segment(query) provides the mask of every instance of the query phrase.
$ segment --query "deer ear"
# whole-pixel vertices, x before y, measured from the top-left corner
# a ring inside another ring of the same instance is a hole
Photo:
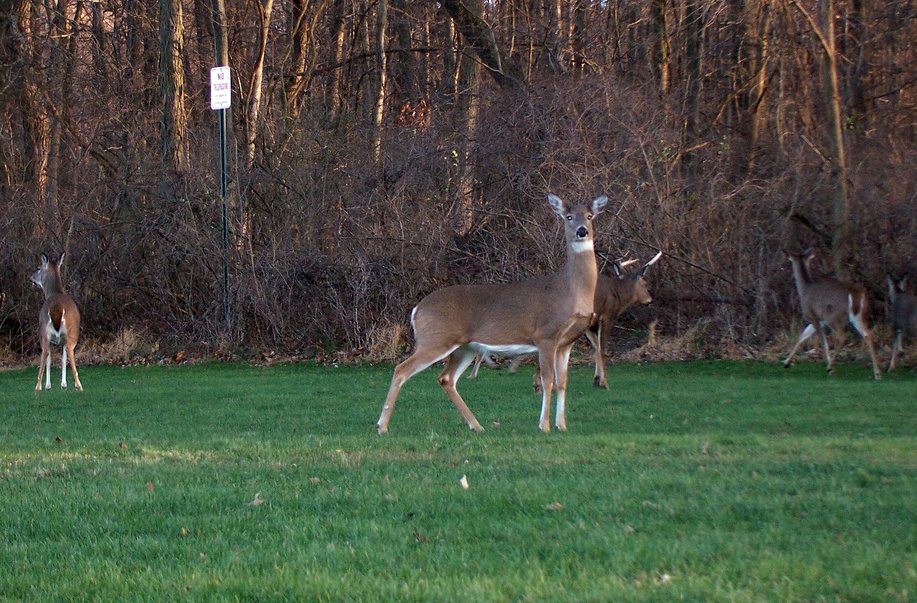
[[[548,202],[552,208],[554,212],[562,217],[566,214],[566,206],[565,202],[556,195],[552,193],[548,193],[547,198]]]
[[[591,204],[591,209],[594,214],[598,214],[602,212],[606,206],[608,202],[608,197],[605,195],[601,195],[593,200]]]
[[[814,248],[810,247],[805,250],[804,250],[802,254],[805,259],[808,260],[814,258],[815,254],[815,252]]]
[[[65,253],[61,253],[61,254],[57,262],[58,269],[60,267],[61,267],[64,261]]]
[[[905,292],[907,288],[908,273],[906,271],[898,281],[898,287],[900,291]]]
[[[40,259],[42,266],[46,266],[49,262],[49,260],[46,254],[42,253],[40,256]]]

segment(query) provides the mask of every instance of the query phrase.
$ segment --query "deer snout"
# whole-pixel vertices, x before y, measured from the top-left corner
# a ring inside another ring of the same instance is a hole
[[[586,238],[588,235],[588,229],[584,226],[579,226],[576,231],[575,233],[577,238],[580,239]]]

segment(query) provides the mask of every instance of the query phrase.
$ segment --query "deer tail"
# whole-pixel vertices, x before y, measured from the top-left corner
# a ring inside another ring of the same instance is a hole
[[[64,318],[65,310],[63,304],[59,303],[53,303],[49,309],[49,316],[55,331],[60,331]]]

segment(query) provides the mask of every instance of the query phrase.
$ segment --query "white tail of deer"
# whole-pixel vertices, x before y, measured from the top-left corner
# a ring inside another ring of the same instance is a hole
[[[900,279],[895,279],[889,274],[885,274],[888,285],[889,300],[892,304],[892,321],[895,334],[890,362],[887,371],[892,371],[895,366],[897,354],[901,351],[904,337],[909,333],[917,332],[917,297],[907,291],[907,274],[902,275]]]
[[[653,301],[645,279],[646,270],[659,260],[662,255],[661,250],[639,270],[631,273],[624,273],[623,268],[639,261],[635,259],[614,261],[613,267],[616,276],[610,277],[603,274],[598,275],[594,299],[594,320],[584,333],[593,347],[595,371],[594,382],[595,387],[608,388],[605,367],[604,351],[609,333],[615,322],[628,307],[635,304],[649,305]],[[492,358],[482,355],[476,359],[471,376],[475,376],[482,362],[495,366]],[[536,370],[532,386],[535,391],[540,391],[540,371]],[[519,356],[512,362],[510,371],[513,372],[523,358]]]
[[[456,382],[477,356],[490,354],[513,355],[537,352],[542,375],[542,408],[538,427],[545,432],[550,431],[550,412],[552,393],[556,387],[556,427],[563,432],[566,428],[565,399],[568,363],[572,345],[591,322],[597,274],[593,236],[593,220],[605,207],[608,198],[600,195],[588,205],[571,206],[553,194],[548,194],[548,201],[552,210],[563,219],[566,244],[566,261],[559,273],[550,276],[505,284],[457,285],[438,290],[425,297],[412,311],[411,319],[416,341],[415,352],[396,367],[377,426],[379,434],[386,433],[401,388],[410,377],[444,358],[445,366],[439,376],[440,384],[471,430],[484,430],[457,391]]]
[[[868,300],[865,292],[860,286],[843,283],[833,278],[814,279],[811,274],[810,264],[815,255],[810,249],[801,254],[787,253],[787,257],[791,263],[795,284],[799,297],[803,317],[808,324],[783,363],[785,367],[789,367],[799,347],[814,334],[818,333],[824,348],[828,373],[833,374],[834,364],[824,327],[830,327],[838,341],[842,341],[844,325],[848,320],[866,342],[872,362],[874,378],[880,380],[881,374],[876,357],[871,333],[868,326]]]
[[[64,254],[55,262],[51,263],[46,255],[42,254],[40,267],[31,277],[31,281],[41,288],[46,299],[39,313],[39,336],[41,347],[41,354],[36,391],[42,390],[42,375],[46,376],[44,389],[51,389],[51,345],[60,345],[62,349],[61,362],[61,388],[67,388],[66,369],[69,353],[69,362],[76,388],[82,392],[83,387],[80,382],[75,361],[75,347],[79,339],[80,325],[80,314],[75,302],[65,291],[60,274],[60,268],[64,259]]]

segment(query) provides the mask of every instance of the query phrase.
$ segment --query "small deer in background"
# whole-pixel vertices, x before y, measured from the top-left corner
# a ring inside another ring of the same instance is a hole
[[[606,377],[604,352],[610,331],[615,322],[626,309],[635,304],[650,305],[653,300],[644,277],[648,268],[658,261],[662,254],[661,250],[639,270],[629,274],[624,273],[623,268],[639,260],[615,261],[612,266],[616,276],[610,277],[603,274],[598,275],[594,300],[594,320],[584,333],[594,349],[594,361],[595,367],[594,386],[609,389]],[[496,365],[488,355],[481,355],[477,358],[470,378],[475,377],[482,361],[491,366]],[[536,368],[532,389],[540,391],[540,374]],[[512,361],[510,371],[514,372],[523,357],[519,356]]]
[[[891,372],[894,368],[897,354],[901,351],[904,337],[909,333],[917,332],[917,297],[907,291],[907,273],[895,280],[890,274],[885,274],[888,285],[889,300],[892,304],[892,319],[895,335],[890,362],[887,370]]]
[[[877,361],[871,333],[868,326],[868,302],[866,294],[862,287],[845,283],[832,278],[814,279],[809,268],[815,253],[810,249],[801,254],[787,253],[787,257],[791,264],[796,288],[798,293],[803,317],[808,324],[783,363],[784,367],[789,367],[795,354],[800,346],[815,333],[819,335],[824,348],[828,373],[833,374],[834,364],[824,327],[830,327],[838,341],[843,341],[844,322],[849,321],[866,342],[871,358],[875,380],[881,380],[881,374]]]
[[[606,377],[604,352],[611,329],[615,322],[626,309],[635,304],[649,305],[653,301],[645,279],[646,270],[659,260],[662,255],[661,250],[637,271],[626,275],[622,269],[634,261],[613,264],[615,277],[600,275],[597,283],[595,299],[595,320],[585,333],[594,350],[595,367],[594,386],[609,389]]]
[[[379,434],[385,434],[402,385],[412,376],[444,358],[446,363],[438,379],[441,387],[459,411],[469,428],[475,431],[484,430],[456,390],[456,382],[478,355],[498,354],[511,356],[537,352],[542,376],[542,407],[538,428],[549,432],[552,391],[556,387],[556,428],[566,431],[565,399],[568,363],[573,344],[591,322],[597,274],[593,235],[593,219],[605,208],[607,196],[598,197],[588,204],[571,205],[550,193],[547,200],[554,212],[563,220],[566,245],[566,262],[557,274],[517,282],[500,284],[455,285],[435,291],[421,300],[411,313],[411,321],[416,341],[414,354],[396,367],[377,425]]]
[[[39,335],[41,347],[41,354],[36,391],[42,390],[42,375],[45,375],[45,389],[51,389],[51,345],[61,345],[62,350],[61,363],[61,388],[67,388],[66,369],[69,353],[69,361],[76,389],[83,390],[78,374],[75,359],[75,347],[79,339],[80,325],[80,314],[76,304],[72,297],[66,293],[60,274],[60,269],[64,259],[64,254],[55,262],[51,263],[46,255],[42,253],[40,267],[31,277],[31,281],[41,288],[46,299],[39,313]]]

